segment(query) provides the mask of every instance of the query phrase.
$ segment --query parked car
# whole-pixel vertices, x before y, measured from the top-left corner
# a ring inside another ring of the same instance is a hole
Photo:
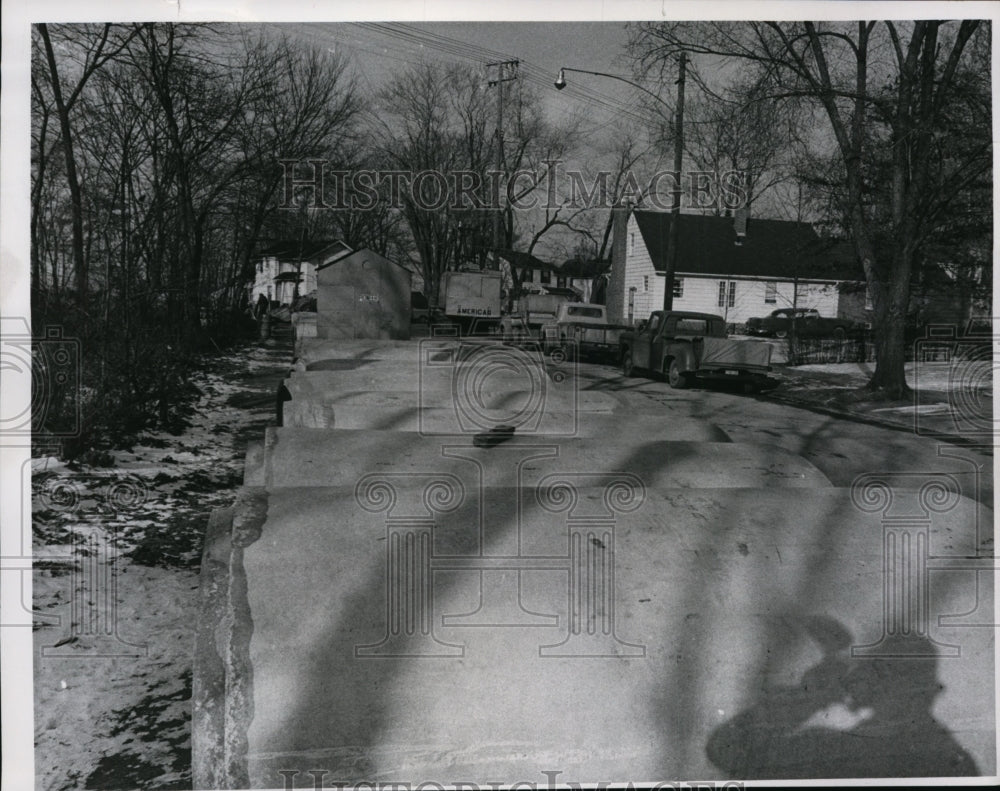
[[[684,388],[695,378],[737,380],[752,391],[765,386],[770,369],[771,345],[760,341],[728,338],[725,320],[719,315],[676,311],[656,311],[634,331],[621,332],[619,340],[623,374],[628,378],[638,369],[665,375],[673,388]]]
[[[748,335],[783,338],[791,334],[793,322],[796,335],[800,337],[826,337],[841,339],[862,334],[867,328],[866,324],[845,318],[823,318],[816,309],[800,308],[781,308],[773,311],[767,316],[751,318],[746,322]]]
[[[614,362],[619,350],[619,340],[621,333],[630,329],[623,325],[613,325],[608,322],[605,306],[596,304],[576,302],[568,302],[560,305],[556,314],[551,321],[542,326],[541,331],[544,351],[551,354],[558,353],[569,359],[578,354],[582,357],[609,358]]]
[[[571,298],[565,295],[544,293],[533,293],[524,295],[514,302],[512,311],[501,319],[500,331],[505,343],[514,345],[527,342],[538,342],[541,338],[541,328],[555,319],[561,306]]]

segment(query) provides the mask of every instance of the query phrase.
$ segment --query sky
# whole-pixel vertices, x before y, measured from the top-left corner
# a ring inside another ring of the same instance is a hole
[[[562,67],[612,74],[631,80],[631,70],[624,52],[629,34],[623,22],[458,22],[424,23],[361,22],[357,23],[305,23],[276,25],[274,29],[347,57],[363,91],[374,96],[384,84],[422,61],[459,66],[482,74],[484,82],[497,74],[487,64],[505,60],[519,60],[519,74],[539,98],[547,119],[556,127],[580,118],[584,132],[582,140],[574,147],[562,168],[590,170],[596,166],[613,167],[616,156],[611,150],[624,124],[641,125],[649,120],[640,105],[641,93],[619,81],[602,76],[566,73],[567,88],[558,91],[553,85]],[[577,236],[556,226],[545,235],[535,253],[541,255],[566,256],[565,250],[577,242]],[[527,238],[545,220],[537,210],[519,217],[518,231]],[[595,215],[593,221],[600,227],[604,219]],[[655,92],[659,86],[648,84]]]
[[[628,37],[624,22],[491,22],[383,23],[356,23],[316,23],[284,25],[280,27],[309,42],[348,56],[357,68],[361,82],[375,91],[391,76],[423,60],[464,66],[490,74],[487,64],[503,60],[518,60],[521,76],[537,90],[552,121],[583,110],[605,124],[622,112],[635,109],[636,100],[630,89],[622,83],[605,77],[577,74],[567,74],[568,88],[560,92],[553,85],[561,66],[630,77],[630,70],[623,53]]]

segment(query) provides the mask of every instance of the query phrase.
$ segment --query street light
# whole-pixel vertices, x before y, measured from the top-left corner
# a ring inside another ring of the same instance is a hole
[[[668,238],[667,260],[665,265],[663,311],[672,310],[673,287],[678,251],[678,230],[682,189],[680,185],[682,164],[683,134],[684,91],[687,57],[686,52],[681,52],[679,60],[678,91],[675,120],[674,170],[676,181],[672,206],[672,218]],[[643,92],[668,109],[673,109],[663,98],[631,80],[613,74],[566,67],[561,67],[554,85],[557,90],[563,90],[567,85],[565,72],[573,72],[614,79],[627,84]]]
[[[567,67],[560,67],[559,74],[554,84],[555,88],[560,91],[567,87],[568,84],[565,78],[565,72],[572,72],[614,79],[627,84],[643,92],[661,104],[669,110],[674,110],[668,103],[657,94],[638,84],[626,78],[613,74],[579,69]]]

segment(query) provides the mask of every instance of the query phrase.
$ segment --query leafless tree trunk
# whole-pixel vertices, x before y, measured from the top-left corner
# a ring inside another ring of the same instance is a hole
[[[920,21],[909,24],[908,39],[901,25],[892,22],[822,23],[651,23],[635,26],[630,46],[640,68],[652,68],[682,49],[693,55],[706,54],[727,59],[770,79],[769,98],[815,101],[824,109],[842,161],[846,186],[846,223],[874,299],[877,365],[868,387],[889,399],[906,396],[904,333],[915,251],[921,238],[919,223],[925,214],[931,159],[929,155],[969,40],[981,25],[975,19],[958,22]],[[891,252],[880,254],[874,239],[880,221],[868,212],[863,170],[873,155],[865,131],[874,111],[879,110],[890,125],[892,170]],[[894,55],[891,85],[874,90],[868,85],[872,37],[883,30]]]

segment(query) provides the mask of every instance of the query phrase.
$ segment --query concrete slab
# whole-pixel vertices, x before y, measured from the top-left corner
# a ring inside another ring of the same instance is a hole
[[[613,436],[548,440],[517,434],[495,447],[475,447],[470,437],[447,440],[391,430],[368,430],[268,428],[254,481],[268,487],[352,486],[375,470],[390,470],[407,475],[438,472],[460,481],[468,492],[482,486],[535,486],[548,475],[567,469],[584,473],[631,472],[648,488],[825,487],[831,482],[807,460],[775,446],[726,443],[645,440],[639,443]],[[413,481],[422,481],[422,475],[414,475]]]
[[[227,782],[252,787],[312,787],[315,772],[326,782],[544,782],[551,771],[559,783],[665,779],[944,776],[995,773],[992,559],[977,557],[975,505],[951,492],[947,479],[900,485],[874,480],[856,490],[804,488],[790,501],[787,490],[642,489],[629,475],[596,477],[570,471],[539,489],[486,489],[481,509],[445,476],[428,474],[417,488],[412,473],[389,470],[376,473],[362,487],[247,489],[240,495],[233,518],[228,614],[214,637],[236,694],[225,697]]]
[[[510,367],[476,362],[460,366],[448,365],[429,367],[408,361],[375,361],[352,370],[323,370],[293,371],[285,386],[327,391],[390,390],[406,391],[423,389],[432,392],[453,392],[470,396],[482,391],[491,392],[514,390],[541,394],[550,391],[559,393],[578,392],[584,394],[596,391],[586,389],[586,384],[573,376],[574,368],[549,365],[540,361],[518,358]]]
[[[318,404],[307,401],[289,401],[284,404],[284,427],[376,429],[404,432],[418,432],[430,435],[469,435],[499,424],[515,423],[519,432],[536,436],[583,436],[588,437],[615,436],[625,441],[668,440],[719,442],[729,441],[726,433],[716,426],[701,419],[669,416],[662,410],[627,410],[632,419],[623,421],[620,415],[591,412],[559,412],[547,409],[537,416],[524,415],[522,419],[511,421],[512,414],[507,410],[479,410],[475,421],[463,420],[454,408],[440,407],[419,408],[408,403],[410,399],[402,394],[366,393],[340,399],[334,405]]]
[[[549,433],[572,434],[587,414],[610,414],[627,409],[627,405],[613,393],[602,391],[583,391],[546,387],[533,392],[497,384],[495,389],[468,394],[444,389],[419,389],[415,383],[408,389],[370,389],[364,382],[357,385],[358,389],[348,389],[351,385],[324,382],[308,379],[290,379],[285,382],[291,400],[282,403],[282,425],[313,427],[330,427],[336,425],[336,415],[342,407],[361,406],[379,420],[390,410],[431,408],[450,410],[452,427],[448,433],[475,433],[499,424],[513,425],[524,431],[538,432],[542,425],[553,426]]]
[[[428,338],[407,341],[306,338],[296,345],[296,366],[301,370],[305,370],[310,366],[317,366],[322,370],[324,361],[330,363],[329,370],[337,370],[336,361],[353,362],[360,368],[367,362],[382,361],[414,361],[429,350],[453,348],[461,342],[457,338]]]

